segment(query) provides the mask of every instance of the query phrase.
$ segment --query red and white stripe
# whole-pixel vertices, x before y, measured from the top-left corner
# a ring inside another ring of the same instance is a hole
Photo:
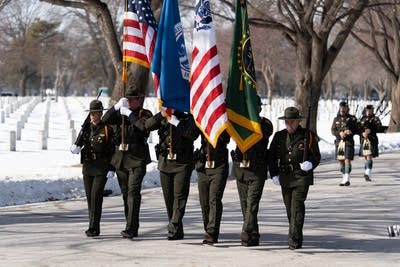
[[[156,35],[156,31],[150,26],[146,23],[140,23],[137,14],[129,11],[125,12],[124,21],[123,48],[123,61],[134,62],[143,66],[149,69],[152,59],[155,45]]]
[[[215,146],[220,133],[225,129],[228,121],[225,104],[225,98],[222,85],[222,80],[216,44],[215,33],[214,28],[209,28],[211,29],[198,31],[194,29],[191,73],[190,84],[191,111],[197,124],[207,138],[209,142]]]

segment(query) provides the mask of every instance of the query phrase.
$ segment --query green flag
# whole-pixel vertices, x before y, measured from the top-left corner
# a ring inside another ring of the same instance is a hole
[[[236,7],[236,16],[234,28],[229,70],[228,84],[226,96],[226,104],[228,119],[231,123],[232,127],[228,127],[227,131],[235,141],[240,150],[244,152],[250,148],[262,138],[262,133],[259,121],[259,109],[256,85],[255,71],[251,45],[246,4],[246,0],[237,0]]]

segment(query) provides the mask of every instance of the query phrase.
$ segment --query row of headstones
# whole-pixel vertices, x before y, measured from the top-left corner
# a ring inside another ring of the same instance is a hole
[[[29,102],[27,107],[20,117],[17,121],[16,126],[16,130],[10,131],[10,151],[16,151],[16,141],[21,141],[21,132],[28,120],[29,115],[31,114],[33,110],[37,105],[37,104],[41,102],[40,98],[36,97],[31,98],[31,102]],[[40,137],[39,140],[39,147],[43,150],[47,150],[47,140],[49,136],[49,129],[50,109],[51,101],[47,99],[44,115],[42,128],[39,132]]]
[[[11,114],[12,114],[17,111],[20,107],[29,102],[30,98],[26,97],[0,97],[0,123],[5,123],[6,118],[9,118]]]

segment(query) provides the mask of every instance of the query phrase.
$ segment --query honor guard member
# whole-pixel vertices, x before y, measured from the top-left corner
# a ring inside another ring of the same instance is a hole
[[[83,127],[81,137],[71,148],[71,152],[75,154],[81,153],[82,170],[84,185],[88,207],[89,219],[89,227],[85,234],[89,237],[99,236],[100,232],[100,222],[102,210],[103,197],[103,193],[107,178],[113,178],[115,173],[114,169],[110,163],[114,151],[113,134],[113,129],[105,124],[101,119],[103,112],[103,106],[101,101],[97,100],[93,100],[90,104],[89,114],[90,118]]]
[[[340,186],[350,186],[350,175],[352,168],[351,162],[354,158],[354,140],[353,136],[357,133],[357,120],[355,116],[349,114],[349,108],[346,102],[342,101],[339,105],[339,110],[336,117],[334,119],[331,128],[331,132],[335,137],[335,150],[336,158],[340,164],[340,170],[342,174],[342,180]]]
[[[168,226],[168,240],[178,240],[184,238],[184,233],[182,220],[184,215],[189,191],[190,179],[193,168],[193,152],[194,148],[193,143],[199,134],[192,115],[175,110],[173,115],[168,115],[163,111],[158,113],[154,116],[146,121],[146,128],[150,131],[158,129],[159,141],[155,148],[158,161],[158,168],[160,172],[160,180],[167,211],[169,223]]]
[[[126,228],[120,232],[123,238],[132,238],[138,236],[140,207],[141,203],[141,188],[143,179],[146,173],[146,165],[151,162],[150,154],[147,140],[149,133],[144,126],[147,119],[153,116],[150,110],[143,109],[144,95],[137,90],[131,88],[126,93],[125,97],[120,99],[117,103],[106,112],[102,119],[108,124],[113,125],[118,129],[116,137],[116,142],[118,146],[112,159],[112,163],[115,168],[124,203],[124,211],[126,219]],[[121,126],[124,119],[123,127]]]
[[[374,107],[371,105],[367,105],[363,111],[363,114],[358,124],[359,125],[360,139],[360,148],[359,155],[365,157],[365,164],[364,168],[365,170],[364,177],[366,181],[371,181],[371,172],[373,164],[372,158],[380,156],[379,155],[378,145],[379,141],[377,135],[378,132],[383,132],[383,129],[381,121],[374,113]]]
[[[215,148],[211,145],[203,134],[201,134],[201,147],[195,151],[194,155],[195,167],[198,177],[198,182],[199,198],[202,211],[204,230],[205,230],[203,244],[213,245],[213,244],[218,242],[218,238],[220,230],[220,225],[223,208],[222,200],[229,172],[228,153],[227,145],[231,138],[225,130],[219,136],[217,143]]]
[[[298,249],[302,247],[303,237],[303,227],[305,216],[305,203],[310,185],[313,185],[313,171],[319,164],[321,157],[316,134],[303,128],[299,125],[302,118],[299,114],[298,108],[293,107],[285,108],[284,116],[277,119],[285,120],[286,129],[276,132],[270,145],[269,162],[269,170],[274,184],[280,185],[289,223],[288,243],[290,249]],[[303,157],[305,152],[308,153],[308,156],[305,162]]]
[[[258,246],[260,236],[257,215],[258,215],[259,205],[268,171],[267,163],[268,159],[268,150],[269,138],[273,132],[273,125],[269,120],[263,117],[260,117],[260,122],[263,136],[261,140],[256,143],[244,153],[241,152],[238,147],[233,151],[231,153],[233,163],[232,166],[232,174],[236,179],[243,219],[242,231],[240,236],[242,246]],[[259,110],[261,113],[261,101],[258,97]]]

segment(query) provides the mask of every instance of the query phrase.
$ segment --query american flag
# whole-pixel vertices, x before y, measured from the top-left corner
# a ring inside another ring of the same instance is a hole
[[[127,9],[124,15],[123,53],[123,62],[134,62],[150,69],[150,64],[152,60],[157,32],[157,24],[150,6],[149,0],[128,0],[128,4]]]
[[[195,18],[193,36],[192,64],[190,82],[191,87],[190,91],[191,107],[191,111],[198,126],[202,131],[210,143],[215,147],[219,136],[228,125],[228,120],[226,112],[219,61],[216,43],[215,31],[212,20],[209,0],[197,0],[195,14]]]

